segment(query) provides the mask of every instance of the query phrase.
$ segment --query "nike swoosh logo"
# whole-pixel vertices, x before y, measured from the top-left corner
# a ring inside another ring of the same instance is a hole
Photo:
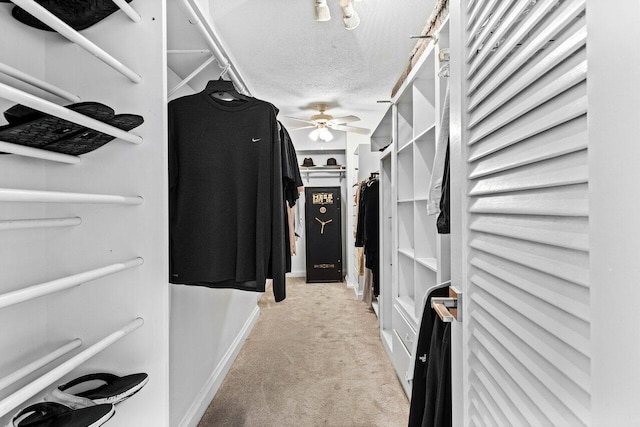
[[[258,139],[252,138],[252,142],[254,142],[254,143],[259,141],[262,139],[260,138],[256,138]]]

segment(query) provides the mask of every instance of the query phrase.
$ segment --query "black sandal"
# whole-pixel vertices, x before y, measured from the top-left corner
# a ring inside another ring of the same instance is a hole
[[[33,110],[29,111],[26,107],[18,108],[12,111],[13,107],[5,112],[5,116],[11,123],[0,128],[0,141],[32,147],[39,148],[84,129],[83,126],[54,116]],[[107,121],[114,117],[114,110],[107,106],[96,102],[81,102],[65,107],[76,112],[101,121]]]
[[[92,129],[84,128],[82,130],[71,135],[64,137],[42,147],[45,150],[72,155],[82,155],[97,149],[114,139],[116,137]],[[119,114],[104,122],[125,131],[130,131],[144,122],[143,118],[139,115],[127,114]]]
[[[7,427],[97,427],[102,425],[114,415],[115,411],[113,404],[101,404],[79,409],[73,409],[65,405],[55,402],[40,402],[23,409],[14,416]]]
[[[37,3],[77,31],[85,29],[104,19],[120,9],[112,0],[36,0]],[[41,30],[50,31],[55,31],[18,6],[15,6],[12,11],[13,17],[22,23]],[[125,0],[129,3],[133,0]]]

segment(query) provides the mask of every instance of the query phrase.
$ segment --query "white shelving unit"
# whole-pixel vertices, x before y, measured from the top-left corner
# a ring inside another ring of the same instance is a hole
[[[0,337],[0,424],[5,425],[17,410],[39,400],[56,385],[89,372],[111,372],[122,375],[139,372],[148,372],[150,381],[134,398],[120,404],[109,425],[118,426],[146,425],[167,426],[169,417],[169,305],[167,248],[166,99],[163,44],[165,35],[164,2],[136,2],[124,12],[119,12],[79,34],[31,0],[13,1],[51,26],[57,32],[44,32],[20,23],[11,16],[12,3],[0,3],[0,26],[3,30],[0,53],[0,112],[18,103],[118,137],[99,149],[81,156],[66,156],[44,150],[4,143],[0,151],[13,154],[0,156],[0,268],[4,274],[0,289],[0,324],[5,326]],[[129,133],[61,107],[83,101],[101,102],[117,112],[143,115],[145,123]]]
[[[448,235],[437,234],[436,223],[437,215],[427,215],[427,195],[435,153],[435,146],[446,83],[438,74],[439,66],[438,49],[448,47],[448,22],[444,23],[439,32],[437,45],[430,44],[392,101],[393,105],[383,119],[372,137],[372,141],[387,141],[390,134],[394,143],[383,153],[380,164],[382,185],[381,238],[381,298],[382,304],[381,335],[390,358],[406,392],[410,395],[410,387],[407,378],[413,367],[409,366],[411,354],[423,308],[423,300],[429,288],[450,278],[450,247]]]

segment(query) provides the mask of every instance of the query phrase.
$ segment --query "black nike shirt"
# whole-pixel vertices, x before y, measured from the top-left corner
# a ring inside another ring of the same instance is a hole
[[[273,278],[273,290],[276,301],[285,299],[285,214],[282,182],[281,145],[274,108],[270,103],[256,99],[229,101],[216,100],[204,91],[171,101],[168,106],[169,120],[169,183],[170,283],[223,288],[231,288],[261,292],[265,291],[265,280],[270,274]]]

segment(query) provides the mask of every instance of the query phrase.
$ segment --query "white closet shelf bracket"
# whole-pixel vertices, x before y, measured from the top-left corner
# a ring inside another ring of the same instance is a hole
[[[0,379],[0,390],[4,389],[10,385],[15,383],[53,361],[67,354],[71,351],[81,346],[83,341],[77,338],[42,357],[15,371],[4,378]]]
[[[437,314],[443,322],[453,322],[455,321],[462,322],[462,292],[453,286],[449,286],[449,297],[435,297],[431,298],[431,307]]]
[[[139,75],[92,42],[40,5],[34,0],[12,0],[12,2],[53,29],[61,35],[90,53],[111,67],[125,76],[134,83],[138,83],[142,80]]]
[[[116,4],[133,22],[138,23],[141,21],[141,16],[135,11],[131,5],[124,0],[112,0],[114,4]]]
[[[201,72],[211,63],[217,59],[213,56],[211,56],[206,60],[191,73],[185,78],[181,81],[172,89],[168,93],[169,97],[186,84],[190,81],[197,75]]]
[[[57,218],[35,219],[7,220],[0,220],[0,231],[6,230],[25,229],[48,228],[63,227],[80,225],[83,220],[79,217],[68,217],[66,218]]]
[[[143,198],[139,196],[128,196],[101,194],[78,193],[46,191],[0,188],[0,202],[30,202],[53,203],[85,203],[108,204],[139,205],[143,203]]]
[[[109,335],[80,353],[59,365],[55,368],[10,395],[0,402],[0,417],[5,415],[25,401],[32,397],[39,392],[48,387],[92,357],[99,353],[144,324],[144,320],[138,317],[121,329]]]
[[[135,134],[123,130],[100,121],[76,112],[64,107],[17,89],[5,84],[0,83],[0,97],[29,107],[34,109],[98,131],[135,144],[142,143],[142,138]]]
[[[80,97],[47,82],[30,75],[1,62],[0,64],[0,72],[44,91],[71,102],[80,102]]]
[[[79,156],[69,155],[41,149],[0,141],[0,152],[8,153],[28,157],[70,164],[77,164],[81,162],[81,158]]]
[[[74,287],[96,279],[100,278],[142,265],[144,260],[139,257],[120,263],[114,264],[46,282],[3,294],[0,294],[0,309],[37,298]]]

